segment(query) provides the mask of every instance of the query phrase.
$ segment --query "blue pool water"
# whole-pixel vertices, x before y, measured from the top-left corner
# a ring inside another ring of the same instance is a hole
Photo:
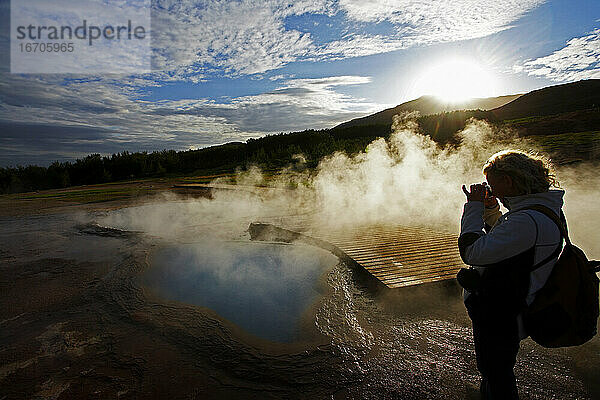
[[[298,340],[302,319],[311,307],[323,294],[324,289],[319,280],[337,263],[337,258],[324,250],[305,245],[283,245],[249,242],[205,242],[189,244],[175,245],[161,249],[154,254],[151,268],[142,276],[142,283],[156,291],[161,297],[206,307],[252,334],[271,341],[288,342]]]

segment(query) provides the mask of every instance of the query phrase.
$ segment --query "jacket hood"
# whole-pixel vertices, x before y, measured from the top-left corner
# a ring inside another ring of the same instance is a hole
[[[543,205],[552,209],[558,214],[560,211],[564,203],[563,198],[565,191],[561,189],[553,189],[546,192],[504,198],[507,202],[506,207],[511,211],[515,211],[533,205]]]

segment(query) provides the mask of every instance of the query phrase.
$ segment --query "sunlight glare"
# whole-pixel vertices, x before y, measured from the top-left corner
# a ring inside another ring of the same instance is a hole
[[[472,60],[455,58],[443,61],[432,65],[420,74],[415,85],[416,92],[422,95],[432,95],[439,98],[445,102],[452,103],[460,102],[472,98],[477,98],[494,96],[497,91],[497,80],[491,73],[478,63]]]

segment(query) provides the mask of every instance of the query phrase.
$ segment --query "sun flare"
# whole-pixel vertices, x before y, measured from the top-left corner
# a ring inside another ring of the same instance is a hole
[[[433,95],[448,103],[454,103],[463,101],[472,98],[494,96],[497,90],[497,80],[492,73],[474,60],[462,59],[457,58],[445,60],[434,64],[424,70],[417,79],[416,84],[416,91],[422,95]]]

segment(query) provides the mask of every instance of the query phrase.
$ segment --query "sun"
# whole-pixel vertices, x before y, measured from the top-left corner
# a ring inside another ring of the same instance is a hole
[[[415,85],[415,91],[421,95],[432,95],[439,98],[445,102],[452,103],[460,102],[471,98],[486,97],[493,96],[497,91],[497,80],[492,73],[474,60],[458,58],[453,58],[430,64],[419,76],[416,80]]]

